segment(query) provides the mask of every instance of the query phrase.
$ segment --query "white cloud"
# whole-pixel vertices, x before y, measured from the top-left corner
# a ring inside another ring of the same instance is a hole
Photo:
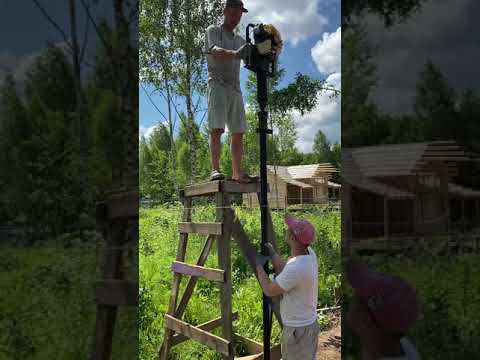
[[[277,0],[244,0],[245,7],[250,11],[244,15],[241,28],[243,32],[246,25],[251,22],[256,23],[266,23],[273,24],[280,32],[284,41],[288,41],[295,46],[301,41],[313,35],[321,34],[323,27],[328,23],[328,19],[324,16],[320,14],[318,0],[282,0],[281,2]]]
[[[34,63],[38,57],[44,54],[45,49],[34,51],[24,55],[20,57],[13,54],[9,52],[0,52],[0,84],[3,80],[3,76],[7,74],[12,74],[17,84],[22,85],[27,78],[27,73]],[[64,41],[55,44],[57,47],[63,50],[67,57],[67,59],[70,59],[70,54],[68,50],[68,44]]]
[[[314,61],[320,73],[328,74],[340,72],[341,70],[341,31],[340,27],[333,33],[324,33],[322,39],[318,41],[316,45],[311,49],[311,54]]]
[[[301,152],[311,152],[316,133],[320,130],[325,134],[327,138],[331,143],[340,142],[341,126],[341,97],[333,97],[332,91],[323,91],[318,94],[316,107],[309,113],[303,116],[298,112],[294,113],[294,120],[296,124],[298,133],[297,146]],[[320,72],[328,76],[325,80],[326,86],[341,90],[341,40],[340,27],[335,33],[324,33],[322,37],[311,50],[311,55]]]
[[[317,106],[309,113],[303,116],[298,112],[294,112],[294,120],[297,128],[298,134],[296,145],[301,152],[311,152],[315,136],[319,129],[325,134],[327,138],[331,143],[340,142],[341,124],[341,101],[340,97],[336,98],[332,98],[332,92],[319,92],[317,99]],[[333,73],[325,81],[340,91],[341,73]]]
[[[155,125],[148,127],[146,127],[142,125],[140,125],[139,130],[139,135],[140,139],[143,135],[147,140],[152,135],[154,131],[158,126],[159,125]]]

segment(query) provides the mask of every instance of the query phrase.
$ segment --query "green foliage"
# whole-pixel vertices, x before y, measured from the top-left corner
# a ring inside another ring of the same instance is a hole
[[[167,310],[173,276],[170,270],[171,262],[175,259],[178,239],[177,225],[181,218],[182,207],[176,205],[159,207],[152,209],[140,209],[140,278],[141,296],[139,317],[140,327],[140,359],[155,359],[159,347],[163,339],[163,315]],[[319,260],[319,305],[324,306],[335,305],[335,291],[340,285],[340,213],[330,212],[322,208],[295,214],[312,222],[316,228],[317,240],[313,246]],[[235,242],[232,242],[232,255],[233,309],[239,312],[239,318],[234,324],[235,332],[258,341],[262,340],[262,295],[257,281]],[[189,323],[197,324],[211,320],[219,315],[219,288],[211,282],[199,280],[184,317]],[[219,359],[218,354],[195,342],[190,341],[174,347],[172,352],[175,359]],[[260,242],[260,214],[258,210],[239,208],[235,209],[246,232],[253,243],[258,247]],[[272,212],[272,218],[280,251],[285,258],[288,253],[288,246],[285,241],[286,231],[282,212]],[[203,245],[204,236],[189,236],[186,263],[195,263]],[[213,206],[197,206],[193,212],[193,221],[213,221],[215,217],[215,210]],[[213,246],[205,267],[217,267],[217,247]],[[272,335],[272,341],[277,344],[280,339],[280,328],[275,320]],[[186,283],[182,281],[181,292]]]
[[[420,302],[420,316],[416,324],[407,335],[415,343],[423,359],[450,359],[469,358],[479,353],[480,325],[477,314],[480,309],[480,287],[477,280],[480,275],[480,267],[477,255],[471,255],[448,257],[422,254],[414,258],[408,258],[401,256],[394,259],[390,258],[374,257],[368,259],[371,264],[377,270],[402,277],[416,288]],[[358,344],[351,341],[354,337],[346,326],[342,328],[343,353],[350,355],[358,354]],[[350,288],[343,302],[343,308],[346,313],[350,299]]]
[[[351,24],[352,19],[356,16],[361,15],[363,11],[367,11],[377,15],[383,20],[386,27],[389,27],[408,18],[411,14],[417,11],[421,8],[421,4],[426,0],[406,0],[402,1],[388,0],[345,0],[341,2],[342,8],[342,25],[346,27]]]
[[[92,348],[92,331],[95,327],[96,307],[94,299],[94,289],[101,270],[98,266],[98,260],[103,258],[104,250],[92,241],[82,242],[78,237],[71,240],[75,245],[69,248],[56,247],[56,243],[61,245],[62,239],[54,239],[44,247],[16,248],[2,247],[0,253],[0,282],[2,286],[2,294],[0,300],[0,359],[59,359],[72,360],[89,358]],[[123,309],[117,313],[117,324],[114,336],[112,359],[131,359],[137,356],[136,349],[131,348],[136,339],[137,320],[136,309]]]

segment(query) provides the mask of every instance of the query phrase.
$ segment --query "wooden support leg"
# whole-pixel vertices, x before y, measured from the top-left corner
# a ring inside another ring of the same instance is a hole
[[[234,344],[232,320],[232,295],[231,272],[231,251],[230,234],[228,231],[224,231],[222,235],[218,235],[217,247],[218,249],[218,267],[225,271],[225,282],[221,284],[220,296],[222,324],[222,332],[223,338],[229,342],[229,355],[222,355],[224,359],[234,359]],[[225,206],[227,206],[228,200],[228,196],[223,193],[216,193],[216,200],[217,212],[216,221],[224,224],[224,230],[231,227],[227,227],[225,223],[228,218],[225,215],[226,211]]]
[[[112,344],[117,310],[117,306],[105,305],[97,305],[96,329],[93,350],[91,360],[107,360],[111,358]],[[105,255],[105,264],[103,276],[106,279],[118,278],[120,270],[121,258],[121,250],[117,249],[107,249],[107,253]],[[109,228],[107,241],[109,246],[115,247],[119,244],[123,236],[125,229],[124,223],[120,222],[115,222],[108,226]]]
[[[178,293],[180,286],[181,278],[181,274],[174,273],[173,285],[172,290],[169,306],[167,313],[169,315],[174,315],[176,307],[178,297]],[[165,336],[164,341],[159,351],[159,360],[166,360],[170,349],[170,345],[171,339],[173,335],[173,331],[166,327],[165,330]],[[188,233],[181,233],[177,251],[176,260],[182,262],[185,260],[185,256],[188,239]],[[191,198],[184,198],[183,201],[184,204],[183,219],[184,222],[191,222]]]

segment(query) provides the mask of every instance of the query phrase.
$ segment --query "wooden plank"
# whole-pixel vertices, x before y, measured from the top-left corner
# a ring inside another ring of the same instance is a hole
[[[212,331],[218,327],[222,325],[222,321],[221,317],[216,319],[212,320],[197,326],[196,327],[205,331],[211,332]],[[187,340],[189,340],[189,338],[184,335],[180,334],[177,334],[172,337],[171,347],[175,346]],[[232,320],[235,321],[238,319],[238,312],[234,312],[233,314],[232,312]]]
[[[106,279],[108,280],[98,281],[97,283],[95,295],[96,303],[100,305],[127,306],[138,306],[138,282],[114,279]]]
[[[233,181],[225,181],[223,184],[222,191],[226,193],[256,193],[260,191],[260,181],[253,183],[244,184]]]
[[[127,191],[129,192],[118,193],[110,196],[106,201],[106,206],[107,218],[111,220],[115,219],[138,218],[139,214],[139,195],[138,191]]]
[[[248,354],[258,354],[262,352],[263,352],[263,344],[254,340],[250,339],[239,334],[235,334],[235,338],[243,344],[244,344]]]
[[[272,347],[271,346],[270,355],[270,360],[280,360],[282,359],[281,354],[281,344],[279,344]],[[264,356],[263,351],[263,345],[262,348],[262,352],[252,355],[245,356],[241,357],[236,357],[235,360],[263,360]]]
[[[226,356],[230,356],[229,348],[231,347],[231,343],[224,339],[199,328],[191,325],[181,320],[179,320],[167,314],[165,316],[165,323],[167,327],[171,330],[181,334],[189,338],[209,347],[214,350]]]
[[[216,193],[220,191],[220,181],[211,181],[209,182],[208,182],[186,186],[184,190],[184,195],[185,197],[189,197],[209,195]]]
[[[173,272],[191,276],[202,277],[208,280],[220,282],[224,282],[224,274],[225,274],[224,270],[203,267],[203,266],[192,265],[182,262],[174,261],[171,268]]]
[[[235,360],[258,360],[263,358],[263,351],[262,353],[253,355],[249,355],[240,357],[235,357]]]
[[[183,222],[178,224],[178,229],[180,233],[184,234],[188,233],[192,233],[204,235],[222,235],[222,223],[199,223],[187,222]]]

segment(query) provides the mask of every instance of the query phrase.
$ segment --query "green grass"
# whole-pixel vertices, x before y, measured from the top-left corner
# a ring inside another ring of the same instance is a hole
[[[421,356],[425,359],[456,359],[477,358],[480,351],[480,320],[478,316],[480,309],[480,256],[476,255],[436,256],[425,253],[408,258],[404,256],[399,256],[395,258],[388,258],[377,256],[368,258],[368,262],[377,270],[402,277],[416,288],[420,302],[420,316],[414,327],[408,335],[417,346]],[[353,354],[358,354],[358,343],[347,327],[342,327],[342,351],[346,359],[357,359]],[[347,311],[351,294],[348,288],[342,306]]]
[[[140,216],[140,285],[141,289],[140,304],[140,359],[154,359],[163,338],[164,327],[163,318],[168,306],[173,276],[170,270],[171,263],[175,258],[179,236],[177,230],[177,225],[181,220],[181,207],[160,207],[153,209],[141,209]],[[310,211],[296,212],[297,216],[307,219],[313,223],[316,229],[318,239],[313,246],[318,256],[319,268],[319,305],[324,306],[334,305],[334,289],[340,286],[340,212],[328,212],[318,208]],[[234,324],[234,331],[242,335],[261,342],[263,329],[262,316],[262,293],[254,275],[232,239],[232,256],[233,310],[239,312],[239,318]],[[220,316],[219,293],[218,286],[209,281],[199,280],[193,296],[188,305],[183,319],[192,324],[198,324]],[[188,341],[173,348],[171,353],[173,359],[220,359],[219,355],[204,346],[192,341]],[[257,247],[260,242],[260,214],[258,210],[237,208],[236,211],[249,238]],[[283,212],[272,212],[272,218],[281,253],[287,255],[288,247],[285,241],[286,229],[283,220]],[[187,251],[186,262],[195,263],[206,238],[202,236],[190,236]],[[210,206],[201,206],[193,210],[193,221],[214,221],[216,211]],[[214,245],[205,266],[217,268],[217,253]],[[272,343],[278,343],[280,338],[280,328],[275,320],[272,332]],[[220,328],[215,332],[220,336]],[[185,286],[186,280],[181,285]]]
[[[96,306],[94,300],[94,282],[98,277],[98,261],[103,262],[103,251],[93,245],[77,242],[70,248],[55,248],[56,241],[36,247],[19,247],[11,248],[4,246],[0,249],[0,285],[1,289],[0,306],[0,359],[36,359],[40,360],[63,359],[87,359],[91,351],[95,326]],[[136,311],[124,308],[119,311],[113,348],[113,359],[133,359],[138,351],[130,346],[136,337]]]

